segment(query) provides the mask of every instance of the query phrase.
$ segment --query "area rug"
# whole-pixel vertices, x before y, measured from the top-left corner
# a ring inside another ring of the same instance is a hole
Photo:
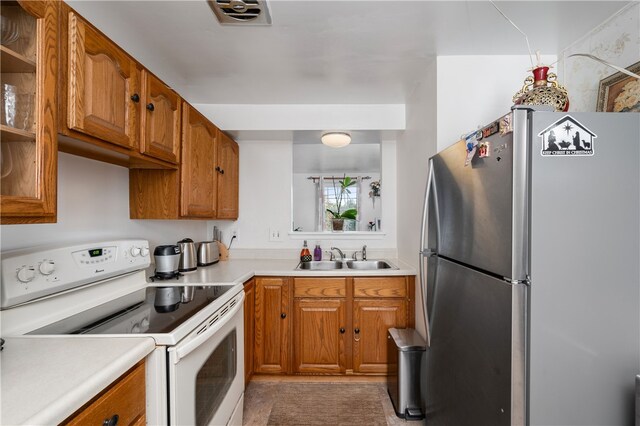
[[[268,421],[268,425],[341,425],[365,425],[386,426],[386,421],[380,398],[379,386],[370,384],[351,383],[289,383],[279,387]]]

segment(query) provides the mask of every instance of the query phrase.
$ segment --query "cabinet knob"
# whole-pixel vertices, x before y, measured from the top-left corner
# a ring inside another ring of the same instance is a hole
[[[286,317],[286,313],[281,313],[280,317],[283,319],[287,318]]]
[[[220,169],[220,174],[224,174],[224,170],[222,169]]]
[[[115,426],[118,424],[119,416],[116,414],[115,414],[110,418],[108,418],[103,421],[103,426]]]
[[[132,101],[138,103],[140,99],[139,95],[136,93],[134,93],[130,98]]]
[[[359,328],[355,328],[354,333],[359,334],[360,333],[360,329]]]
[[[150,111],[154,111],[155,108],[153,103],[149,103],[148,105],[147,103],[146,109]]]
[[[220,172],[221,170],[222,169],[218,166],[216,166],[215,169],[217,172]]]
[[[344,334],[346,332],[345,328],[341,327],[339,330],[341,334]]]

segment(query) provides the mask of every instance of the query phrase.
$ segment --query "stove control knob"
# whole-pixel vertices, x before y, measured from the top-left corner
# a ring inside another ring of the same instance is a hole
[[[140,333],[141,328],[139,323],[135,323],[137,324],[134,324],[131,330],[131,333]]]
[[[39,271],[44,275],[48,275],[52,274],[55,270],[55,263],[50,260],[46,260],[41,263],[39,267]]]
[[[149,321],[146,317],[141,320],[140,325],[141,328],[146,331],[149,327]]]
[[[139,247],[134,246],[130,248],[130,254],[134,257],[140,255],[141,251]]]
[[[23,267],[18,271],[17,276],[18,280],[23,283],[27,283],[33,280],[35,276],[35,271],[33,267]]]
[[[146,247],[141,247],[140,250],[140,254],[142,257],[146,257],[149,253],[149,249]]]

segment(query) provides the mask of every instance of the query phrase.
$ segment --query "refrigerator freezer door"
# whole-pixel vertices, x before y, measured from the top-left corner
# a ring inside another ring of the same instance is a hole
[[[438,257],[431,257],[428,261],[428,293],[430,297],[431,344],[426,353],[426,419],[428,425],[504,425],[524,423],[524,380],[525,284],[512,284]]]
[[[640,217],[640,113],[534,113],[532,122],[531,207],[530,386],[530,421],[532,425],[565,424],[603,424],[612,425],[633,424],[633,379],[640,369]],[[558,122],[561,129],[555,133],[557,147],[573,145],[575,139],[584,150],[592,149],[594,155],[574,154],[543,156],[543,139],[537,135]],[[593,139],[581,126],[598,136]],[[562,121],[569,115],[573,120]]]
[[[462,140],[433,157],[434,175],[432,185],[436,188],[438,212],[438,231],[437,240],[438,254],[468,265],[505,277],[521,280],[525,277],[515,277],[512,270],[513,176],[513,134],[502,136],[498,134],[484,140],[490,142],[491,156],[482,159],[476,155],[469,165],[465,166],[466,146]],[[429,246],[436,244],[433,240],[433,224],[430,225]],[[430,213],[430,221],[434,223],[435,219]]]

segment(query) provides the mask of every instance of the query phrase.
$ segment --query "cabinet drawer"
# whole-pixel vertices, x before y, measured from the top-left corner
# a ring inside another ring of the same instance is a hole
[[[346,278],[294,278],[294,297],[303,297],[312,298],[316,297],[327,298],[342,298],[346,297]]]
[[[407,286],[405,277],[354,277],[354,297],[392,297],[394,298],[407,296]]]
[[[111,419],[114,415],[118,416],[118,425],[124,425],[139,424],[139,417],[144,418],[146,401],[145,394],[145,365],[142,363],[117,381],[104,393],[91,403],[68,420],[65,424],[70,425],[101,425],[106,420]]]

